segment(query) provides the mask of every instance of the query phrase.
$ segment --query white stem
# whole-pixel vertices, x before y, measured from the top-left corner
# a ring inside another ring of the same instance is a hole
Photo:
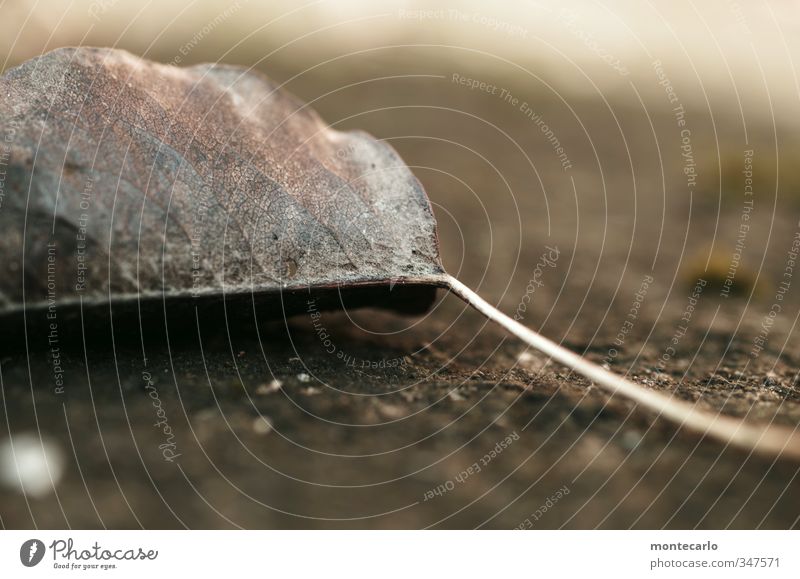
[[[612,393],[618,393],[652,410],[684,427],[715,438],[729,444],[767,454],[800,459],[800,432],[784,427],[753,424],[740,419],[699,409],[695,405],[644,387],[604,369],[537,333],[502,313],[454,277],[448,276],[450,290],[484,315],[533,347],[557,361],[581,374]]]

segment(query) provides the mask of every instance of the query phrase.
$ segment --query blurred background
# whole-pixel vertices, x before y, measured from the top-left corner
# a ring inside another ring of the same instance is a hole
[[[518,311],[524,295],[531,299],[522,319],[558,341],[646,384],[727,413],[796,426],[800,417],[796,345],[800,280],[793,280],[760,356],[750,355],[784,278],[800,215],[800,3],[793,1],[624,1],[317,1],[157,2],[0,0],[0,55],[4,70],[59,46],[107,45],[178,67],[211,61],[254,67],[309,103],[336,129],[363,129],[393,145],[423,183],[435,207],[445,268],[508,313]],[[163,399],[186,424],[184,470],[176,471],[147,450],[149,406],[140,396],[134,353],[101,356],[96,368],[114,385],[97,406],[88,393],[70,403],[70,416],[95,416],[97,425],[79,419],[71,433],[87,443],[61,442],[65,456],[81,457],[85,471],[66,468],[60,494],[43,494],[42,504],[14,501],[14,489],[3,496],[0,512],[4,526],[376,526],[520,526],[564,484],[573,492],[536,522],[536,527],[790,527],[799,524],[797,468],[704,443],[601,393],[503,336],[448,298],[430,317],[409,321],[382,314],[330,317],[329,326],[366,360],[409,358],[407,365],[359,373],[326,361],[303,319],[274,332],[268,348],[212,342],[203,355],[214,361],[207,381],[192,349],[152,354],[165,368]],[[34,391],[43,357],[5,358],[2,365],[9,432],[31,430],[34,408],[61,424],[62,407]],[[423,500],[429,490],[450,480],[511,432],[525,433],[490,469],[433,501]],[[283,393],[250,400],[251,394],[274,378],[283,383]],[[559,248],[558,264],[534,273],[547,247]],[[327,385],[374,395],[342,401]],[[264,445],[259,416],[268,416],[273,441]],[[641,304],[621,344],[618,337],[636,303]],[[698,304],[691,302],[698,279],[706,283]],[[104,434],[120,451],[110,453],[96,434]],[[375,337],[389,327],[396,335]]]

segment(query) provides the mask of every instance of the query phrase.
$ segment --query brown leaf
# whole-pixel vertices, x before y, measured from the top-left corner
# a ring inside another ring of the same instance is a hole
[[[390,146],[362,132],[339,132],[328,127],[312,109],[257,72],[228,65],[200,65],[185,69],[153,63],[114,49],[72,48],[54,51],[7,72],[0,79],[0,122],[6,172],[0,207],[0,251],[7,274],[0,279],[0,315],[47,309],[49,297],[55,299],[61,313],[79,303],[101,310],[109,303],[179,302],[252,295],[272,303],[274,312],[292,313],[302,301],[291,296],[336,292],[328,300],[335,306],[342,288],[353,302],[417,310],[427,309],[443,279],[433,213],[421,185]]]

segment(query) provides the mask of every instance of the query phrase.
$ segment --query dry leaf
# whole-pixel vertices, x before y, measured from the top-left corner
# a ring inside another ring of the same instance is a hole
[[[0,314],[47,308],[49,292],[62,314],[82,299],[85,307],[108,302],[155,302],[253,294],[273,304],[275,314],[295,311],[291,293],[340,288],[369,287],[410,283],[414,287],[397,293],[397,300],[386,300],[382,291],[375,305],[425,310],[443,278],[431,205],[418,181],[390,146],[362,132],[337,132],[326,125],[313,110],[255,71],[226,65],[203,65],[185,68],[156,64],[113,49],[73,48],[54,51],[7,72],[0,80],[2,135],[11,135],[0,223],[0,250],[7,274],[0,279]]]

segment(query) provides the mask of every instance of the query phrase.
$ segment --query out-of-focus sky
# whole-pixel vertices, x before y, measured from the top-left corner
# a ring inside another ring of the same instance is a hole
[[[79,0],[58,2],[38,0],[0,0],[0,57],[4,68],[58,46],[73,44],[102,44],[122,47],[160,60],[192,62],[211,59],[285,62],[308,66],[345,53],[408,44],[437,44],[462,47],[440,51],[449,58],[469,58],[472,51],[481,51],[526,67],[553,72],[561,90],[584,90],[593,83],[605,90],[624,88],[636,77],[652,78],[655,59],[668,63],[671,77],[685,76],[695,85],[683,98],[702,98],[717,85],[732,94],[758,90],[766,103],[797,103],[800,88],[795,69],[800,60],[800,3],[793,0],[669,0],[509,0],[494,2],[471,0],[452,1],[424,0],[327,0],[303,2],[284,0],[242,0],[227,2],[163,0],[144,2],[121,0]]]
[[[257,67],[332,119],[347,117],[363,107],[349,107],[353,98],[364,100],[367,94],[337,91],[344,86],[356,87],[366,79],[425,76],[431,79],[422,103],[435,104],[431,98],[443,96],[439,105],[453,106],[454,98],[487,96],[482,88],[470,90],[452,81],[454,73],[507,91],[542,108],[555,102],[568,117],[582,101],[583,122],[605,110],[618,109],[623,120],[636,108],[657,125],[659,115],[672,119],[676,104],[690,109],[696,138],[706,138],[702,150],[714,156],[740,156],[738,138],[749,144],[753,139],[782,157],[783,172],[794,167],[800,136],[800,0],[503,0],[492,2],[473,0],[143,0],[0,0],[0,70],[61,46],[81,44],[120,47],[150,59],[182,66],[211,61]],[[395,95],[403,105],[416,103],[412,81],[396,87],[402,94],[385,93],[371,106],[390,106]],[[506,103],[496,94],[482,105],[481,114],[495,119],[497,111],[484,108]],[[643,125],[635,131],[642,136],[651,129]],[[791,181],[800,189],[800,170]],[[320,97],[329,94],[338,95],[338,102]],[[378,134],[389,135],[379,127],[369,127]],[[762,153],[760,163],[773,163]]]

